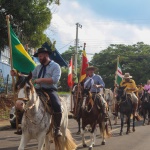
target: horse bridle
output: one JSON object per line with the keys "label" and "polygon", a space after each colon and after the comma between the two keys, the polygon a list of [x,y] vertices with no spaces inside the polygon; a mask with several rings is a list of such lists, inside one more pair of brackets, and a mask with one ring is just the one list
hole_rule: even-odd
{"label": "horse bridle", "polygon": [[[27,86],[25,85],[23,89],[24,89],[24,91],[25,97],[23,98],[17,98],[17,100],[21,100],[24,101],[25,105],[26,105],[29,100],[29,98],[26,90]],[[27,108],[26,106],[24,110],[26,113],[27,110],[32,109],[35,105],[37,101],[37,97],[36,100],[31,106]],[[34,92],[32,87],[31,90],[32,95]]]}

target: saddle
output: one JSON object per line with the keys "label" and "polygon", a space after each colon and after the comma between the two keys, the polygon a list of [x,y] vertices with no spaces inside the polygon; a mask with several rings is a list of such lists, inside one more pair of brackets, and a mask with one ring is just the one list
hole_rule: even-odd
{"label": "saddle", "polygon": [[42,102],[47,112],[49,112],[52,116],[53,112],[52,114],[53,111],[51,105],[51,101],[49,96],[46,92],[41,89],[36,89],[37,94]]}
{"label": "saddle", "polygon": [[91,93],[92,95],[93,105],[95,103],[98,109],[101,110],[102,106],[101,100],[100,99],[102,95],[98,93]]}

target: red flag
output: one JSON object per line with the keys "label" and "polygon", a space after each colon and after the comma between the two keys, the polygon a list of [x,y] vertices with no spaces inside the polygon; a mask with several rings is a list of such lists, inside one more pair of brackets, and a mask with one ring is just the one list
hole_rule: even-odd
{"label": "red flag", "polygon": [[86,54],[85,49],[83,49],[82,58],[82,63],[80,75],[80,82],[82,82],[82,80],[86,77],[86,73],[85,70],[88,66],[88,60]]}
{"label": "red flag", "polygon": [[73,76],[72,71],[73,67],[72,58],[71,58],[69,66],[68,79],[68,86],[71,87],[73,86]]}

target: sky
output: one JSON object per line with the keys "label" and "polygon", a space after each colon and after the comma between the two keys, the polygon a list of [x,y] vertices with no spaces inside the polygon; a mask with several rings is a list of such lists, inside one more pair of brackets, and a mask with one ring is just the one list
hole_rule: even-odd
{"label": "sky", "polygon": [[73,46],[75,45],[76,33],[76,23],[82,24],[82,28],[78,28],[79,47],[83,47],[84,43],[86,43],[86,51],[89,61],[95,53],[99,53],[102,50],[107,48],[111,44],[123,44],[130,45],[135,44],[138,42],[143,42],[146,44],[150,44],[150,0],[60,0],[60,6],[53,5],[50,7],[52,12],[52,18],[51,23],[49,27],[46,31],[47,36],[53,41],[56,40],[56,49],[61,53],[67,50],[70,45]]}

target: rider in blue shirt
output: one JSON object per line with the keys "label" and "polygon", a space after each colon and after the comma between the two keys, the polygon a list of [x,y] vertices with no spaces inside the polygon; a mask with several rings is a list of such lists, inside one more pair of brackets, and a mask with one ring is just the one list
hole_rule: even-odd
{"label": "rider in blue shirt", "polygon": [[101,88],[104,88],[105,86],[105,84],[101,76],[94,73],[94,71],[97,69],[93,66],[90,66],[86,68],[86,72],[87,76],[84,83],[84,88],[90,89],[88,88],[91,87],[90,91],[92,94],[93,95],[98,94],[99,96],[100,103],[102,104],[102,108],[105,119],[109,118],[108,117],[107,114],[107,110],[106,106],[107,108],[107,103],[101,94],[100,95]]}

